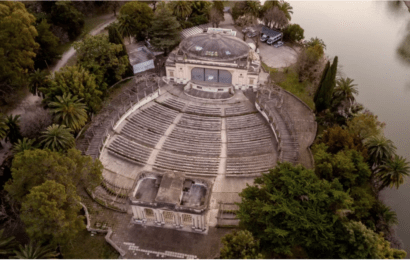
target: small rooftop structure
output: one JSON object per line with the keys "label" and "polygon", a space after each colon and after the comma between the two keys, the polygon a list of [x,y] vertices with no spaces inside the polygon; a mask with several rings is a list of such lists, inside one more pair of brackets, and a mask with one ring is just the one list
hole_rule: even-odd
{"label": "small rooftop structure", "polygon": [[130,44],[126,46],[126,47],[129,58],[130,63],[133,68],[134,74],[155,68],[154,64],[155,54],[148,49],[144,44],[139,42],[140,43]]}
{"label": "small rooftop structure", "polygon": [[261,33],[267,35],[269,37],[283,36],[283,33],[266,27],[264,27],[266,26],[262,27],[262,29]]}

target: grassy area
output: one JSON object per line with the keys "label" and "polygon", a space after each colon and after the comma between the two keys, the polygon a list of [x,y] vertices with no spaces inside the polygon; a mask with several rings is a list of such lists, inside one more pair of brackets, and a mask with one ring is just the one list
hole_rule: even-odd
{"label": "grassy area", "polygon": [[104,234],[98,234],[91,237],[91,233],[86,230],[82,230],[84,231],[78,233],[74,239],[66,244],[61,246],[61,250],[62,256],[66,259],[118,259],[119,255],[115,249],[105,241]]}
{"label": "grassy area", "polygon": [[307,81],[300,82],[298,75],[296,71],[290,67],[286,68],[282,71],[272,68],[268,67],[265,63],[262,63],[263,68],[270,74],[270,76],[275,83],[284,89],[290,92],[295,95],[299,98],[304,102],[313,110],[315,109],[315,105],[313,100],[313,96],[310,94],[308,90],[311,83]]}

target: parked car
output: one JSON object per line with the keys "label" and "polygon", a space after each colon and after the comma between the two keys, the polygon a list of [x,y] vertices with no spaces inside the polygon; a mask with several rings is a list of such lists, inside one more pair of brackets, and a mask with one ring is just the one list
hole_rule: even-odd
{"label": "parked car", "polygon": [[274,38],[270,38],[265,42],[269,45],[271,45],[279,39]]}
{"label": "parked car", "polygon": [[268,38],[268,36],[264,34],[263,34],[260,39],[261,42],[265,42]]}
{"label": "parked car", "polygon": [[256,36],[257,36],[257,32],[255,31],[250,31],[247,35],[248,38],[252,38]]}
{"label": "parked car", "polygon": [[285,43],[283,41],[279,41],[273,45],[275,46],[273,47],[277,48],[283,45]]}
{"label": "parked car", "polygon": [[246,33],[252,29],[249,27],[245,27],[247,28],[242,29],[242,32],[245,33]]}

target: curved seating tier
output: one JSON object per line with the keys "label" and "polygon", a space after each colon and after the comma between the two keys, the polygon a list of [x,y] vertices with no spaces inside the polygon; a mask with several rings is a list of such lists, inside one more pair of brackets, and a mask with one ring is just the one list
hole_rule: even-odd
{"label": "curved seating tier", "polygon": [[154,165],[154,169],[170,170],[175,171],[180,171],[189,173],[212,174],[217,174],[219,165],[219,158],[203,157],[198,157],[182,155],[168,152],[164,151],[160,151],[157,157]]}
{"label": "curved seating tier", "polygon": [[227,99],[233,96],[231,93],[227,92],[215,92],[203,91],[196,89],[192,88],[188,90],[186,90],[186,93],[191,96],[206,99]]}
{"label": "curved seating tier", "polygon": [[256,111],[255,110],[255,109],[249,106],[243,105],[240,106],[225,108],[225,116],[233,116],[237,115],[248,114]]}
{"label": "curved seating tier", "polygon": [[276,165],[276,157],[271,154],[267,154],[263,155],[253,156],[247,157],[231,158],[227,157],[227,163],[226,174],[228,175],[255,174],[259,174],[267,172]]}
{"label": "curved seating tier", "polygon": [[246,115],[229,117],[226,118],[227,124],[227,129],[231,129],[242,128],[252,127],[260,125],[266,125],[266,121],[264,121],[262,117],[257,113],[254,113]]}
{"label": "curved seating tier", "polygon": [[272,153],[274,150],[271,139],[263,139],[261,140],[256,140],[245,142],[228,142],[227,145],[227,152],[228,156],[246,156],[264,154],[268,153]]}
{"label": "curved seating tier", "polygon": [[168,137],[162,148],[164,149],[181,154],[192,155],[207,157],[219,157],[221,150],[221,142],[209,142],[205,143],[192,141],[189,141],[189,139],[184,139],[186,140],[172,138]]}
{"label": "curved seating tier", "polygon": [[219,117],[215,117],[201,116],[189,114],[184,114],[181,119],[178,123],[177,126],[182,127],[193,129],[203,130],[210,131],[220,131],[221,129],[221,118]]}
{"label": "curved seating tier", "polygon": [[182,127],[176,126],[168,137],[169,138],[174,138],[184,140],[190,140],[196,142],[201,142],[205,143],[210,142],[221,142],[221,133],[218,131],[207,131],[195,130]]}
{"label": "curved seating tier", "polygon": [[124,157],[140,165],[144,165],[147,161],[152,151],[152,149],[142,145],[140,145],[127,139],[127,138],[121,136],[117,136],[115,139],[108,147],[109,152],[114,153],[119,156]]}
{"label": "curved seating tier", "polygon": [[221,116],[221,108],[209,107],[203,106],[189,105],[185,110],[185,112],[190,113],[204,115],[206,115]]}
{"label": "curved seating tier", "polygon": [[185,107],[185,103],[179,101],[171,97],[167,98],[167,99],[162,101],[161,103],[172,108],[176,110],[181,110]]}
{"label": "curved seating tier", "polygon": [[242,129],[228,129],[227,134],[228,142],[241,142],[255,140],[266,139],[270,139],[272,136],[271,130],[265,125],[260,125],[258,126],[250,127]]}

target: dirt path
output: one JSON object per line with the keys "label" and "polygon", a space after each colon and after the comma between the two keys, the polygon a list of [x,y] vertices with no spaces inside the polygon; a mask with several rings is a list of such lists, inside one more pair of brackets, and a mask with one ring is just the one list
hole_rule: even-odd
{"label": "dirt path", "polygon": [[[31,109],[41,104],[41,98],[30,93],[29,93],[16,107],[7,114],[15,115],[23,115],[26,111]],[[51,72],[53,73],[65,66],[67,62],[76,52],[72,46],[69,50],[64,53],[61,58],[57,63],[52,69]],[[117,19],[111,14],[106,16],[107,20],[89,32],[90,35],[96,35],[100,33],[110,24]],[[12,147],[10,143],[6,143],[3,141],[1,141],[3,148],[0,149],[0,166],[4,160],[7,156],[10,149]]]}

